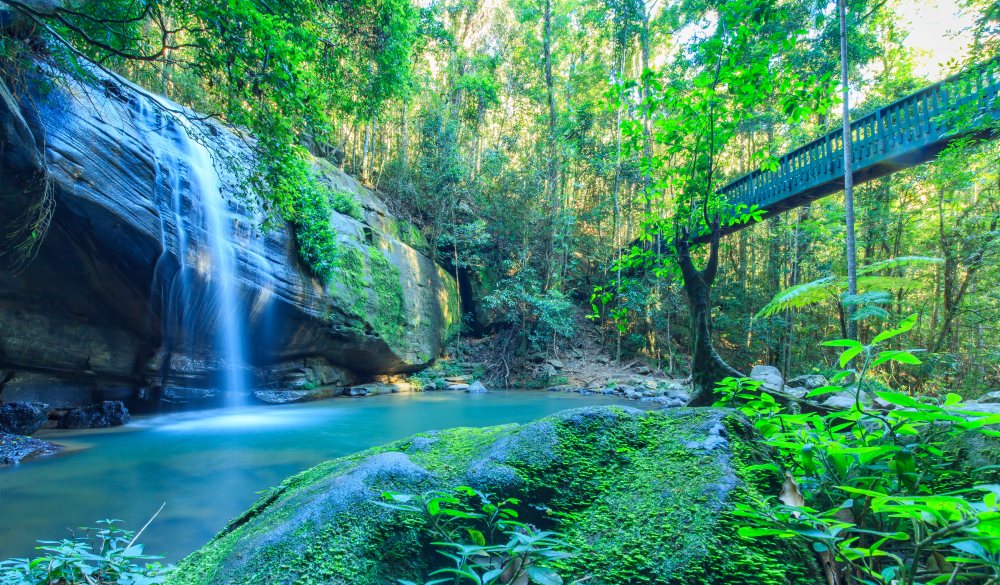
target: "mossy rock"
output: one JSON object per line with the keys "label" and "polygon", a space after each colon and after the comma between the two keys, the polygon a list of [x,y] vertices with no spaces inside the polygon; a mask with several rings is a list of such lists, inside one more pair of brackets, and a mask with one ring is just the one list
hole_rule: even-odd
{"label": "mossy rock", "polygon": [[767,458],[754,441],[752,427],[738,414],[720,409],[678,409],[654,412],[620,407],[592,407],[565,411],[533,423],[431,432],[326,463],[292,477],[266,495],[204,547],[181,562],[169,584],[272,583],[387,585],[401,578],[421,581],[439,559],[421,534],[419,519],[376,505],[383,491],[414,493],[463,485],[521,499],[522,520],[563,532],[579,552],[561,567],[563,575],[577,579],[589,576],[588,584],[718,584],[775,585],[817,583],[809,554],[788,542],[741,539],[729,511],[736,502],[755,503],[765,494],[777,494],[781,482],[776,473],[754,466]]}

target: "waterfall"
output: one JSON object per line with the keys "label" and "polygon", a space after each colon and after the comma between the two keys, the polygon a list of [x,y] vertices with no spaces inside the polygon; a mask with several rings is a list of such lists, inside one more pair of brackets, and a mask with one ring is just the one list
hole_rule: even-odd
{"label": "waterfall", "polygon": [[218,174],[215,168],[211,154],[205,146],[185,134],[188,155],[191,187],[202,203],[208,238],[206,242],[211,260],[211,274],[208,279],[215,290],[216,346],[223,361],[223,387],[228,404],[241,403],[250,389],[249,381],[245,375],[246,357],[246,335],[244,330],[235,282],[236,261],[232,221],[227,221],[226,204],[220,190]]}
{"label": "waterfall", "polygon": [[[169,256],[169,243],[174,243],[177,253],[176,270],[167,278],[157,266],[157,281],[153,285],[162,300],[162,328],[167,361],[164,367],[168,370],[175,353],[191,356],[208,352],[219,365],[219,380],[212,384],[222,392],[226,406],[243,405],[252,389],[245,322],[249,316],[240,295],[237,276],[238,251],[236,221],[241,218],[223,197],[219,173],[212,152],[193,135],[202,131],[178,112],[180,107],[150,95],[155,104],[139,98],[138,108],[155,161],[157,190],[165,191],[156,198],[161,218],[161,236],[165,249],[158,264]],[[251,249],[246,251],[254,270],[261,270],[270,281],[269,264],[261,251],[259,238],[246,234]]]}

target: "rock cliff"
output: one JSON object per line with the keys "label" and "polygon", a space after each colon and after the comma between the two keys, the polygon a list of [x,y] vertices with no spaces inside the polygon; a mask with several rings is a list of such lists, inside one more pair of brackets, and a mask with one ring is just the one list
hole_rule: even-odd
{"label": "rock cliff", "polygon": [[[262,230],[263,214],[241,194],[253,163],[246,137],[216,121],[203,120],[175,103],[153,97],[125,81],[102,74],[86,83],[69,80],[41,63],[21,88],[0,84],[0,252],[0,380],[14,373],[3,389],[2,400],[42,400],[57,408],[139,396],[181,401],[217,397],[222,369],[240,368],[248,382],[244,391],[344,385],[373,374],[415,371],[434,359],[457,322],[457,288],[451,276],[403,240],[416,244],[413,227],[393,219],[375,195],[325,161],[315,162],[323,182],[358,201],[363,211],[355,217],[334,213],[329,220],[338,237],[341,256],[338,274],[328,286],[313,277],[298,260],[291,226]],[[31,233],[18,229],[51,210],[51,224],[32,261],[17,271],[18,248]],[[218,297],[219,262],[212,249],[213,218],[232,262],[232,301]],[[227,318],[239,324],[245,353],[238,365],[217,350],[216,340]],[[213,187],[223,198],[215,219],[206,198]]]}

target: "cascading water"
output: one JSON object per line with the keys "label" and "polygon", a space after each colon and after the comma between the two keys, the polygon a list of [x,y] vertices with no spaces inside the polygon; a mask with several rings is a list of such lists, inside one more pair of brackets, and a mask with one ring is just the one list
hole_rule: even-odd
{"label": "cascading water", "polygon": [[[153,97],[155,104],[139,99],[139,115],[150,131],[148,135],[156,161],[158,187],[169,191],[156,199],[162,215],[161,228],[165,251],[162,260],[168,256],[167,238],[176,242],[177,269],[170,277],[162,276],[157,268],[159,293],[162,302],[164,342],[167,353],[167,370],[174,353],[196,353],[208,349],[220,364],[218,385],[227,406],[243,405],[251,388],[243,305],[238,291],[236,229],[233,217],[222,194],[219,175],[210,150],[192,135],[200,130],[174,111],[179,107]],[[259,251],[259,242],[252,241],[254,250],[248,251],[249,260],[270,279],[269,263]]]}
{"label": "cascading water", "polygon": [[231,222],[226,221],[226,204],[221,193],[218,177],[211,154],[205,146],[189,137],[186,133],[180,133],[187,139],[185,145],[190,156],[189,170],[192,190],[196,190],[202,201],[208,238],[207,242],[211,259],[211,273],[208,277],[215,290],[216,325],[213,329],[217,332],[218,340],[217,346],[224,361],[223,368],[225,396],[229,404],[241,403],[249,389],[247,377],[244,373],[246,363],[246,336],[242,326],[235,282],[236,261]]}

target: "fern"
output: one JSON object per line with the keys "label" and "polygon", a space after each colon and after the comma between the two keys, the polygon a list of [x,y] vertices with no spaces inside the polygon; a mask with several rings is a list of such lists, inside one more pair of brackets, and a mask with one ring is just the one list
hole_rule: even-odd
{"label": "fern", "polygon": [[859,267],[857,273],[861,275],[888,270],[899,267],[919,267],[931,264],[938,264],[944,262],[941,258],[922,256],[902,256],[881,261],[863,267]]}
{"label": "fern", "polygon": [[779,293],[763,308],[755,315],[755,319],[771,316],[777,313],[790,309],[803,307],[817,303],[832,296],[836,298],[840,283],[839,278],[831,276],[791,287]]}
{"label": "fern", "polygon": [[[829,276],[810,282],[794,286],[780,292],[754,316],[754,319],[768,317],[788,310],[801,308],[817,304],[825,300],[840,298],[841,292],[847,288],[847,276]],[[900,290],[907,291],[918,287],[920,283],[913,278],[898,276],[879,275],[875,273],[901,267],[918,267],[943,262],[940,258],[917,256],[905,256],[881,261],[858,269],[857,285],[860,292],[870,293],[884,291]]]}

